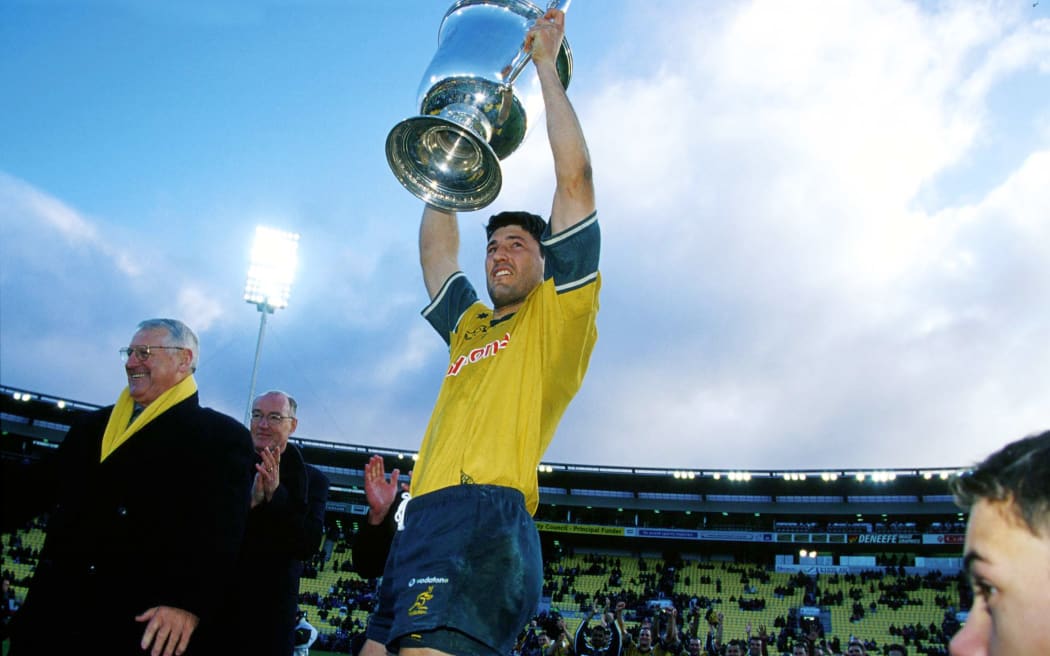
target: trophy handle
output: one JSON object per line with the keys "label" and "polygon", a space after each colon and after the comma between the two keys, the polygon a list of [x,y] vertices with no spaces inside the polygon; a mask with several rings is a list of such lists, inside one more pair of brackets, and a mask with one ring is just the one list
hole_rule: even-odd
{"label": "trophy handle", "polygon": [[[526,51],[523,46],[515,57],[511,65],[511,70],[507,75],[504,84],[505,87],[511,87],[531,59],[531,54]],[[566,13],[572,0],[551,0],[548,5],[546,11],[553,9],[558,9]],[[562,75],[563,86],[567,88],[568,84],[568,79]],[[559,74],[561,74],[561,61],[559,61]],[[529,28],[531,28],[535,21],[530,21]],[[563,53],[559,52],[559,60],[561,60]]]}
{"label": "trophy handle", "polygon": [[[498,125],[503,125],[508,118],[513,107],[513,84],[531,60],[531,54],[525,50],[524,44],[511,63],[510,70],[501,86],[501,106],[496,121]],[[571,74],[571,62],[568,58],[565,45],[563,45],[559,53],[557,63],[559,75],[562,81],[563,87],[567,89]],[[550,0],[546,10],[558,9],[564,12],[568,10],[571,0]],[[531,30],[534,20],[529,26]]]}

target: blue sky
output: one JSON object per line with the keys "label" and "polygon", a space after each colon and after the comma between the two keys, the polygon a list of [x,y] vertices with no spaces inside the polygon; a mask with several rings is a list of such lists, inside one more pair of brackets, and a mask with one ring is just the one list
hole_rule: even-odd
{"label": "blue sky", "polygon": [[[601,333],[588,376],[545,459],[556,462],[741,469],[966,465],[1011,440],[1050,425],[1050,20],[1047,2],[690,2],[675,0],[573,0],[566,23],[575,66],[570,92],[591,146],[603,232]],[[299,398],[301,437],[412,450],[417,448],[448,357],[443,343],[418,315],[426,300],[415,253],[420,203],[397,183],[384,160],[385,135],[398,121],[415,114],[416,93],[449,3],[436,0],[236,2],[8,0],[0,12],[0,383],[93,403],[110,404],[126,382],[117,354],[143,317],[178,316],[197,330],[203,343],[198,381],[204,403],[243,418],[259,322],[258,312],[241,299],[255,225],[300,232],[300,268],[288,307],[269,318],[256,389],[284,388]],[[490,212],[523,208],[547,214],[554,186],[542,125],[503,164],[504,190],[490,208],[461,216],[464,270],[480,285],[484,222]]]}

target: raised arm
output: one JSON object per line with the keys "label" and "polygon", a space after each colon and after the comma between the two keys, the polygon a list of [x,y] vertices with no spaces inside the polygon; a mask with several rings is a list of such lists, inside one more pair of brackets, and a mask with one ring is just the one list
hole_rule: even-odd
{"label": "raised arm", "polygon": [[614,613],[615,623],[621,635],[628,635],[623,618],[623,614],[626,606],[625,602],[621,600],[617,602]]}
{"label": "raised arm", "polygon": [[556,64],[565,29],[565,13],[551,8],[526,35],[525,46],[531,53],[540,83],[545,106],[547,132],[554,160],[556,187],[551,214],[551,231],[558,233],[587,218],[595,209],[595,199],[590,158],[581,126],[558,75]]}
{"label": "raised arm", "polygon": [[668,620],[663,638],[665,648],[671,651],[675,652],[679,651],[678,647],[679,643],[678,635],[677,622],[678,612],[676,607],[671,607]]}
{"label": "raised arm", "polygon": [[456,214],[427,205],[424,209],[421,221],[419,237],[419,251],[424,281],[430,300],[434,299],[447,279],[459,270],[458,258],[459,244],[459,236],[458,223]]}

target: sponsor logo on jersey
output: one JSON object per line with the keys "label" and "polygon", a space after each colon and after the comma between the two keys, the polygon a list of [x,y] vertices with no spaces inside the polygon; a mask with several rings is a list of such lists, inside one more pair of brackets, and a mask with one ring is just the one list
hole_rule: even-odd
{"label": "sponsor logo on jersey", "polygon": [[483,346],[470,350],[467,354],[459,356],[456,360],[451,363],[446,373],[446,376],[457,376],[464,367],[496,355],[502,350],[509,346],[510,338],[510,333],[508,332],[501,338],[488,343]]}

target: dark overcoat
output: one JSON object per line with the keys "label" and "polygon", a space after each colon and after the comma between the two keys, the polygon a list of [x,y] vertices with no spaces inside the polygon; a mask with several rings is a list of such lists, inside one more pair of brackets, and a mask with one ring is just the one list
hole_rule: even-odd
{"label": "dark overcoat", "polygon": [[289,656],[292,652],[299,586],[304,561],[310,560],[319,550],[324,532],[324,517],[330,481],[319,469],[307,464],[295,444],[288,444],[280,459],[280,482],[271,500],[260,504],[250,511],[232,596],[227,601],[229,612],[222,614],[230,620],[213,628],[227,641],[226,653],[249,654],[253,656]]}
{"label": "dark overcoat", "polygon": [[[137,654],[145,626],[134,617],[155,606],[171,606],[190,611],[206,622],[214,618],[221,590],[230,584],[230,576],[242,543],[250,501],[250,490],[255,456],[249,432],[233,418],[200,406],[196,393],[152,420],[100,463],[101,441],[112,406],[92,413],[71,428],[57,452],[42,462],[5,468],[5,526],[45,512],[50,513],[46,540],[24,603],[12,624],[11,656],[82,653]],[[186,655],[214,654],[214,650],[195,634]]]}

